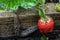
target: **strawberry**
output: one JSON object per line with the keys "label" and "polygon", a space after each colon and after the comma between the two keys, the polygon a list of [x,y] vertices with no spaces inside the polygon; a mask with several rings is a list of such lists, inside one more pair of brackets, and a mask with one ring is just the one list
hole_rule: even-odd
{"label": "strawberry", "polygon": [[38,21],[38,27],[41,33],[43,33],[47,34],[48,32],[52,32],[54,27],[54,22],[53,18],[50,17],[45,14],[45,10],[42,8],[38,9],[38,10],[40,18]]}
{"label": "strawberry", "polygon": [[41,33],[46,33],[47,35],[48,32],[52,32],[54,27],[54,20],[50,17],[48,17],[45,19],[40,18],[38,21],[38,27]]}

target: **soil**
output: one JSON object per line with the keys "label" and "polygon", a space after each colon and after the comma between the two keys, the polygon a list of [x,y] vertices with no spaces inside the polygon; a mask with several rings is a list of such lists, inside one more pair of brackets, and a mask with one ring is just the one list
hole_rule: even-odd
{"label": "soil", "polygon": [[15,35],[14,30],[15,30],[14,27],[14,16],[13,18],[14,14],[12,12],[0,11],[0,37],[1,37],[14,36]]}
{"label": "soil", "polygon": [[18,11],[19,19],[21,24],[19,25],[21,25],[23,29],[28,29],[26,28],[31,27],[37,25],[38,15],[37,11],[33,9],[27,9],[29,10],[23,9],[19,10]]}

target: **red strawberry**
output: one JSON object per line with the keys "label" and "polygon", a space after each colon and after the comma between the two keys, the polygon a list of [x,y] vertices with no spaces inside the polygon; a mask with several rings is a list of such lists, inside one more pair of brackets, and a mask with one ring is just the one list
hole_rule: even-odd
{"label": "red strawberry", "polygon": [[50,17],[48,17],[45,19],[40,18],[38,21],[38,27],[41,33],[45,33],[52,32],[54,27],[54,20]]}

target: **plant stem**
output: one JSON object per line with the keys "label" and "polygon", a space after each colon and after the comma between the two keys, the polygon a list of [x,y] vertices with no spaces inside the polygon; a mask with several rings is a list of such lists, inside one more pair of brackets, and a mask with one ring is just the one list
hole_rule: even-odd
{"label": "plant stem", "polygon": [[39,15],[39,16],[45,19],[46,17],[44,9],[40,8],[38,9]]}
{"label": "plant stem", "polygon": [[42,35],[41,40],[48,40],[45,34],[43,34],[43,37]]}
{"label": "plant stem", "polygon": [[40,5],[35,6],[37,10],[40,17],[44,19],[46,18],[45,9],[42,8],[42,6],[46,5],[44,4]]}

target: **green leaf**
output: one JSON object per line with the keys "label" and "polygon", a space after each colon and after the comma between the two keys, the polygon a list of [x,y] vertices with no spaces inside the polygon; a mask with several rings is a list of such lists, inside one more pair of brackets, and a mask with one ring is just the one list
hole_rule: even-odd
{"label": "green leaf", "polygon": [[42,0],[1,0],[0,3],[0,9],[8,9],[13,10],[17,10],[19,6],[20,6],[26,9],[31,8],[34,6],[35,6],[39,3],[44,3],[46,1]]}
{"label": "green leaf", "polygon": [[5,3],[6,0],[1,0],[0,3],[0,8],[1,10],[5,9],[5,5],[6,1]]}
{"label": "green leaf", "polygon": [[39,0],[37,1],[41,4],[45,4],[45,1],[47,0]]}
{"label": "green leaf", "polygon": [[1,0],[0,3],[0,7],[4,9],[16,10],[17,10],[19,5],[20,5],[22,0]]}
{"label": "green leaf", "polygon": [[41,40],[47,40],[47,38],[44,34],[41,38]]}
{"label": "green leaf", "polygon": [[26,8],[24,9],[32,8],[32,7],[37,5],[38,4],[37,0],[23,0],[21,3],[21,7]]}

